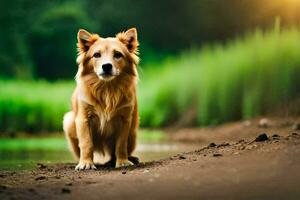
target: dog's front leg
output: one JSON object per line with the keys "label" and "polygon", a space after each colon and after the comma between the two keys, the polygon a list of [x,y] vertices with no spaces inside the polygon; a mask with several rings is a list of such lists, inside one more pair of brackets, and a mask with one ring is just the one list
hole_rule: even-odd
{"label": "dog's front leg", "polygon": [[116,168],[133,165],[133,163],[132,162],[128,160],[128,154],[127,149],[129,130],[131,121],[123,118],[120,118],[118,121],[119,125],[118,128],[118,132],[116,140],[116,147],[115,151],[116,161]]}
{"label": "dog's front leg", "polygon": [[76,130],[79,142],[80,153],[80,157],[79,162],[75,168],[77,170],[92,169],[96,169],[96,168],[93,162],[93,145],[92,134],[89,127],[89,123],[87,114],[86,110],[86,106],[82,103],[78,107],[78,112],[77,116],[75,120],[76,126]]}

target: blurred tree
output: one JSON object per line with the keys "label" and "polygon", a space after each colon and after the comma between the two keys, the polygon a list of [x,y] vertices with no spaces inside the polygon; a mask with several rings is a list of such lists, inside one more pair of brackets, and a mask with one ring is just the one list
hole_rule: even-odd
{"label": "blurred tree", "polygon": [[32,66],[29,54],[28,45],[26,40],[27,30],[27,20],[25,11],[26,7],[25,2],[20,0],[6,0],[1,2],[0,13],[0,22],[1,26],[0,37],[0,67],[0,74],[5,76],[14,76],[22,78],[27,77],[27,78],[32,76]]}
{"label": "blurred tree", "polygon": [[22,78],[27,78],[33,76],[37,78],[55,79],[70,78],[74,76],[76,69],[75,59],[76,53],[76,33],[79,28],[85,28],[104,37],[111,36],[118,32],[134,26],[138,28],[143,62],[147,62],[159,59],[173,53],[195,46],[200,46],[204,43],[225,40],[258,27],[266,29],[274,25],[275,17],[280,17],[283,26],[299,25],[300,15],[300,2],[295,0],[187,0],[183,2],[175,0],[154,1],[140,0],[50,0],[39,1],[31,0],[3,0],[0,6],[0,76],[6,76]]}
{"label": "blurred tree", "polygon": [[90,28],[91,24],[92,24],[85,12],[85,6],[79,1],[67,1],[58,5],[52,2],[52,4],[43,12],[41,14],[33,24],[32,31],[29,38],[33,60],[35,61],[36,71],[36,77],[44,77],[50,79],[58,79],[74,77],[77,68],[76,65],[76,39],[78,28]]}
{"label": "blurred tree", "polygon": [[[300,3],[294,4],[278,0],[187,0],[183,2],[175,0],[154,1],[120,0],[88,0],[87,7],[90,14],[101,26],[101,32],[105,37],[132,26],[136,26],[138,28],[141,41],[142,41],[141,48],[148,50],[152,49],[160,54],[162,52],[175,52],[184,48],[188,48],[192,46],[197,46],[210,41],[222,41],[228,38],[247,31],[256,29],[257,27],[268,28],[273,27],[275,18],[278,16],[282,19],[282,25],[298,24],[300,19],[300,12],[296,12],[300,7]],[[291,2],[294,0],[285,0]]]}

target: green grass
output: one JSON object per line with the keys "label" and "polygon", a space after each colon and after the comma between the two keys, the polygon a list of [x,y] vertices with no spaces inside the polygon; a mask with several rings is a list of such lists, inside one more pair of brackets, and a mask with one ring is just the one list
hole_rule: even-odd
{"label": "green grass", "polygon": [[[167,59],[158,66],[149,66],[141,72],[138,92],[141,127],[160,127],[169,125],[176,122],[192,110],[195,116],[192,116],[193,124],[197,126],[221,123],[228,121],[250,118],[259,115],[272,113],[277,108],[300,97],[300,30],[295,28],[279,31],[279,27],[262,34],[259,30],[244,37],[229,41],[224,45],[218,44],[208,45],[199,50],[195,49],[182,53],[179,57]],[[29,132],[56,131],[61,129],[63,113],[69,110],[70,97],[75,81],[50,83],[43,81],[30,81],[0,80],[0,132],[20,131]],[[300,114],[299,107],[294,109],[296,113]]]}
{"label": "green grass", "polygon": [[67,147],[68,147],[66,139],[63,137],[45,137],[41,138],[37,137],[35,138],[31,138],[25,137],[27,138],[0,138],[0,151],[34,151],[47,151],[45,150],[54,151],[67,151]]}
{"label": "green grass", "polygon": [[[164,126],[176,122],[190,110],[195,110],[196,115],[194,125],[206,125],[222,123],[228,121],[250,118],[259,115],[272,113],[277,108],[288,103],[294,99],[300,97],[300,33],[299,29],[291,29],[280,32],[276,29],[265,33],[259,31],[229,42],[225,45],[218,44],[204,47],[200,50],[193,50],[184,53],[178,58],[169,59],[160,66],[158,70],[144,72],[141,77],[139,94],[140,100],[140,105],[141,125],[153,127]],[[295,112],[299,114],[299,108],[294,108]]]}
{"label": "green grass", "polygon": [[74,83],[70,82],[61,82],[51,83],[44,81],[33,81],[11,80],[0,80],[0,130],[9,132],[20,131],[30,132],[53,131],[61,130],[63,113],[70,109],[70,99]]}

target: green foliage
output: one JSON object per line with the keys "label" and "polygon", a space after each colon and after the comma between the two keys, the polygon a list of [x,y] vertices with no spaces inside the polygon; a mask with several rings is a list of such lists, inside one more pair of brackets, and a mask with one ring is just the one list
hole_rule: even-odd
{"label": "green foliage", "polygon": [[76,53],[77,31],[81,28],[90,28],[91,24],[92,24],[85,12],[80,11],[85,7],[79,1],[71,2],[67,1],[58,5],[54,4],[48,7],[37,19],[31,28],[31,32],[28,38],[31,49],[32,58],[34,61],[36,67],[34,73],[36,77],[43,77],[49,79],[73,78],[77,68],[75,60],[76,60]]}
{"label": "green foliage", "polygon": [[[229,42],[225,45],[218,44],[204,47],[200,50],[193,50],[184,53],[177,57],[169,58],[157,66],[151,65],[141,72],[138,92],[141,127],[157,127],[169,125],[185,117],[192,110],[194,114],[190,118],[194,125],[207,125],[248,118],[258,115],[272,113],[278,106],[285,105],[295,99],[300,97],[300,32],[297,28],[281,31],[275,28],[274,30],[266,33],[259,31]],[[74,84],[70,82],[59,82],[51,83],[43,81],[33,82],[28,81],[2,80],[0,84],[0,131],[20,131],[33,132],[61,130],[61,126],[63,114],[69,110],[69,101]],[[300,108],[294,108],[298,114]]]}
{"label": "green foliage", "polygon": [[1,152],[8,151],[14,152],[15,151],[62,151],[68,151],[67,147],[68,147],[67,141],[65,138],[61,137],[50,137],[42,138],[44,137],[38,138],[25,138],[27,137],[23,138],[19,137],[21,138],[1,138],[0,141],[0,150]]}
{"label": "green foliage", "polygon": [[142,73],[139,93],[141,122],[141,126],[164,126],[176,121],[185,116],[189,109],[196,109],[196,121],[194,125],[206,125],[220,123],[228,121],[251,117],[272,112],[276,107],[286,104],[290,101],[300,96],[300,46],[300,31],[296,29],[292,29],[280,32],[276,30],[264,34],[260,31],[242,38],[229,42],[225,45],[220,45],[208,46],[199,51],[192,50],[183,54],[178,58],[169,60],[160,65],[159,68],[151,72]]}
{"label": "green foliage", "polygon": [[85,1],[79,0],[72,1],[66,0],[51,0],[39,1],[29,0],[25,1],[19,0],[4,0],[3,4],[0,9],[1,12],[0,19],[1,30],[0,35],[0,76],[3,77],[25,78],[29,79],[36,78],[56,79],[67,78],[71,78],[74,74],[76,70],[76,36],[79,28],[85,28],[90,29],[92,25],[96,27],[93,22],[85,11]]}
{"label": "green foliage", "polygon": [[138,31],[142,59],[142,63],[155,63],[162,60],[168,54],[174,54],[194,46],[198,47],[205,43],[215,41],[223,41],[259,27],[265,30],[273,25],[275,16],[280,17],[282,26],[286,27],[299,24],[300,16],[300,2],[296,0],[209,0],[188,0],[184,1],[172,0],[165,0],[158,3],[147,0],[134,1],[130,0],[46,0],[39,1],[32,0],[2,0],[0,10],[0,77],[56,80],[73,78],[76,68],[76,35],[79,28],[84,28],[99,34],[104,37],[112,36],[131,27],[136,27]]}
{"label": "green foliage", "polygon": [[70,109],[70,104],[69,100],[71,96],[73,83],[65,82],[50,83],[45,81],[36,81],[36,82],[16,80],[0,80],[0,130],[4,131],[13,132],[18,131],[31,132],[52,131],[61,130],[62,124],[62,117],[64,113]]}

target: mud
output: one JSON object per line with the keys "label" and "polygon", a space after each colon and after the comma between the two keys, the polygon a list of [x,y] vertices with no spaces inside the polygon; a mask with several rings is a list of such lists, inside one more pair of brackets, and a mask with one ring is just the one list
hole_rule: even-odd
{"label": "mud", "polygon": [[237,137],[230,140],[221,140],[222,137],[211,137],[204,146],[202,141],[197,150],[190,152],[184,152],[162,160],[137,164],[131,167],[117,169],[107,166],[97,166],[97,170],[79,171],[74,170],[76,163],[61,163],[53,165],[47,165],[43,163],[37,163],[36,169],[21,171],[0,171],[0,199],[79,199],[296,199],[300,199],[300,133],[292,130],[282,130],[277,127],[277,131],[270,131],[275,129],[263,129],[249,134],[245,137]]}

